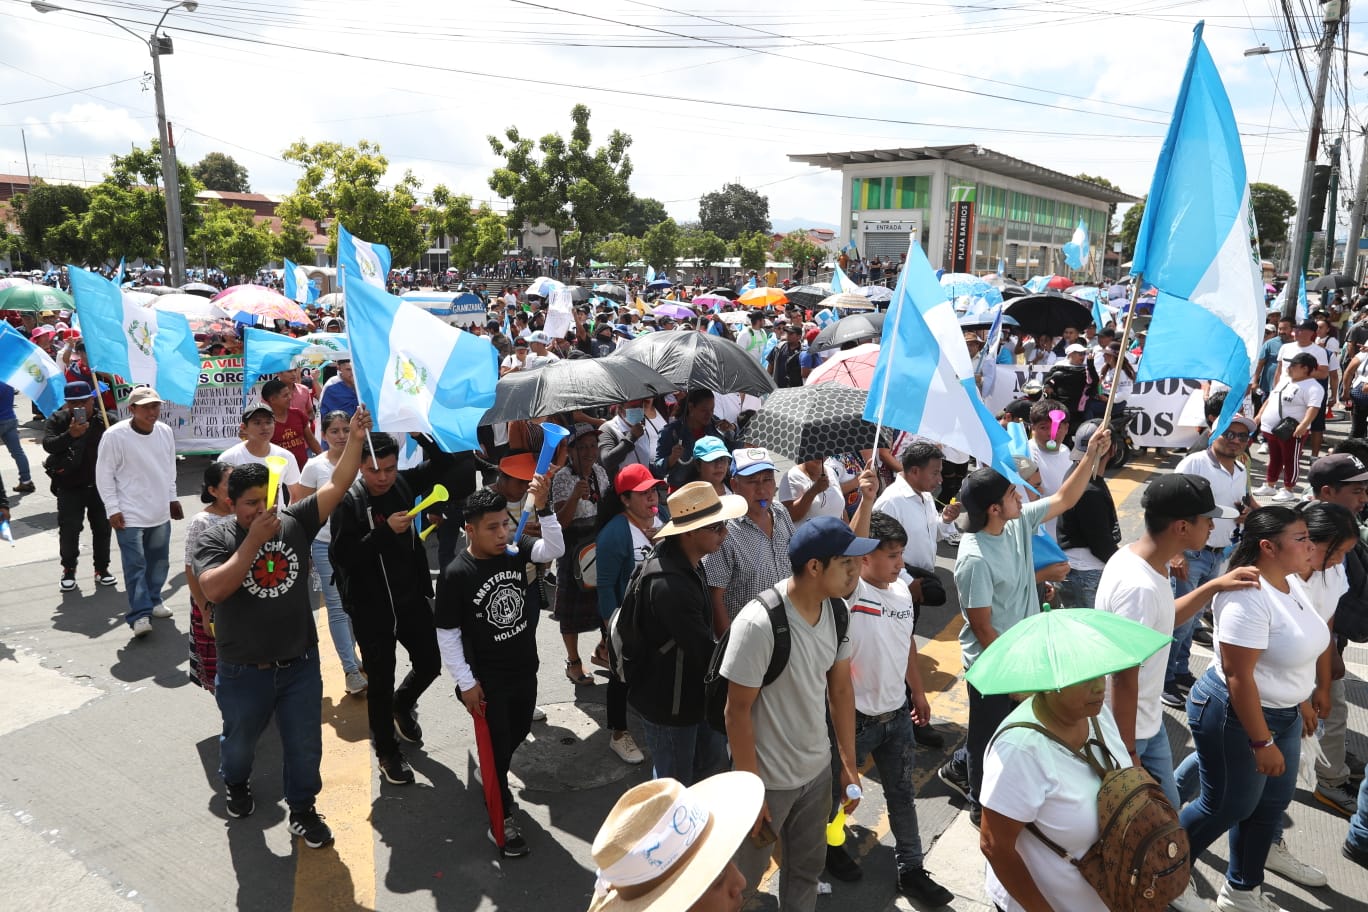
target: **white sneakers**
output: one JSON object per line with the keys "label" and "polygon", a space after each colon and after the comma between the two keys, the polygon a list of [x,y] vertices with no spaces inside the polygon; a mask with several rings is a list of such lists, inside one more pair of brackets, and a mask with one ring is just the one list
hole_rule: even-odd
{"label": "white sneakers", "polygon": [[144,616],[136,619],[132,625],[132,631],[135,637],[140,638],[144,637],[152,632],[152,626],[151,621],[148,617]]}
{"label": "white sneakers", "polygon": [[620,759],[629,764],[634,765],[641,764],[644,760],[644,755],[636,744],[630,732],[623,731],[610,736],[610,748]]}
{"label": "white sneakers", "polygon": [[1251,493],[1255,496],[1267,496],[1275,494],[1277,492],[1277,488],[1267,484],[1263,484],[1253,489]]}
{"label": "white sneakers", "polygon": [[152,608],[152,616],[156,618],[171,618],[174,614],[173,610],[164,603],[159,603]]}
{"label": "white sneakers", "polygon": [[1188,886],[1182,894],[1170,903],[1170,908],[1179,912],[1209,912],[1210,906],[1208,902],[1201,899],[1197,892],[1194,880],[1189,882]]}
{"label": "white sneakers", "polygon": [[1308,887],[1321,887],[1327,885],[1328,881],[1326,874],[1319,869],[1296,858],[1291,854],[1284,839],[1272,844],[1264,868],[1278,874],[1297,884]]}
{"label": "white sneakers", "polygon": [[1248,891],[1235,890],[1228,881],[1223,883],[1214,907],[1221,912],[1287,912],[1258,888]]}

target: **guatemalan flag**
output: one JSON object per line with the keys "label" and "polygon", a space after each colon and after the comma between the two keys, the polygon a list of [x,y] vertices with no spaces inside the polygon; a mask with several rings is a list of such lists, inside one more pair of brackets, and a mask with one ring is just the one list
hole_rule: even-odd
{"label": "guatemalan flag", "polygon": [[246,327],[244,334],[244,364],[243,389],[245,406],[252,387],[260,377],[295,368],[305,367],[316,369],[328,360],[343,360],[348,357],[348,340],[344,333],[313,333],[297,338],[254,327]]}
{"label": "guatemalan flag", "polygon": [[850,293],[857,294],[861,293],[861,287],[856,284],[847,276],[838,264],[834,269],[831,283],[833,293]]}
{"label": "guatemalan flag", "polygon": [[201,360],[186,316],[136,305],[124,299],[118,287],[108,279],[69,264],[68,275],[88,356],[93,369],[118,376],[132,383],[153,386],[164,400],[192,407],[201,371]]}
{"label": "guatemalan flag", "polygon": [[919,244],[914,239],[892,297],[883,331],[879,355],[863,419],[922,436],[970,454],[1015,483],[1024,483],[1016,471],[1009,436],[983,403],[975,383],[974,368],[947,290],[942,287]]}
{"label": "guatemalan flag", "polygon": [[1070,269],[1079,270],[1083,268],[1090,255],[1089,242],[1089,233],[1085,220],[1080,219],[1070,242],[1064,245],[1062,249],[1066,263]]}
{"label": "guatemalan flag", "polygon": [[304,268],[294,263],[288,259],[284,259],[284,296],[302,305],[312,304],[317,298],[317,287],[310,281]]}
{"label": "guatemalan flag", "polygon": [[[338,226],[337,255],[339,264],[344,270],[344,284],[349,277],[353,281],[359,279],[383,291],[387,286],[387,278],[391,263],[391,255],[387,246],[354,238],[340,222]],[[344,287],[344,292],[349,290]]]}
{"label": "guatemalan flag", "polygon": [[408,432],[430,434],[446,453],[479,448],[476,431],[481,417],[494,404],[499,355],[486,339],[453,327],[421,308],[364,283],[353,283],[347,290],[347,326],[358,394],[373,415],[377,430],[395,434]]}
{"label": "guatemalan flag", "polygon": [[[1202,37],[1203,25],[1199,21],[1171,123],[1161,153],[1138,234],[1132,272],[1158,288],[1158,295],[1136,381],[1176,378],[1218,380],[1239,391],[1248,387],[1263,334],[1265,303],[1259,250],[1240,138],[1229,99]],[[1221,434],[1241,405],[1243,396],[1229,396],[1212,433]]]}
{"label": "guatemalan flag", "polygon": [[0,382],[8,385],[32,400],[46,417],[63,406],[65,381],[63,371],[50,356],[31,342],[7,322],[0,321]]}

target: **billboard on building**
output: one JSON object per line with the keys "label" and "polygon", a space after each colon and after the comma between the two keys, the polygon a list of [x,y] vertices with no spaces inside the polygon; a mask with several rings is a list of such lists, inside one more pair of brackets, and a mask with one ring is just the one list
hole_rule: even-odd
{"label": "billboard on building", "polygon": [[949,271],[959,273],[971,272],[973,265],[974,243],[974,210],[976,190],[975,185],[956,185],[951,187],[950,196],[950,264]]}

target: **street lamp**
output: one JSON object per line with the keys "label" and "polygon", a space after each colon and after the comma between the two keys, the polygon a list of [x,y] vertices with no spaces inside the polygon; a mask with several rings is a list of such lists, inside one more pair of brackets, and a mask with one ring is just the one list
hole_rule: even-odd
{"label": "street lamp", "polygon": [[152,59],[155,101],[160,144],[164,197],[166,209],[168,264],[171,285],[178,287],[185,284],[185,255],[178,169],[173,142],[166,116],[159,57],[174,53],[173,43],[170,36],[159,33],[167,16],[178,8],[193,13],[198,7],[198,0],[182,0],[167,7],[154,27],[150,36],[145,38],[109,16],[89,11],[68,8],[40,0],[32,0],[31,5],[38,13],[67,12],[103,19],[146,44]]}

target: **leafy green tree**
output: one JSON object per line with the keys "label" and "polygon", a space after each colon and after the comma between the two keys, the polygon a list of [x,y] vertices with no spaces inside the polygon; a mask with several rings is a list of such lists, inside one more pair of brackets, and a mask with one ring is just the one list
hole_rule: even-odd
{"label": "leafy green tree", "polygon": [[297,222],[291,223],[282,220],[280,232],[272,234],[271,260],[282,263],[286,258],[298,264],[313,264],[315,260],[315,253],[308,243],[313,234]]}
{"label": "leafy green tree", "polygon": [[[135,147],[126,155],[111,157],[111,174],[89,190],[90,207],[80,220],[80,237],[88,243],[87,260],[93,262],[123,257],[166,260],[165,200],[161,189],[161,161],[159,144],[155,139],[148,148]],[[185,164],[178,164],[182,225],[188,236],[198,229],[202,217],[195,197],[202,187]]]}
{"label": "leafy green tree", "polygon": [[[549,133],[535,143],[512,126],[505,131],[504,140],[492,135],[487,138],[494,153],[505,161],[489,178],[490,188],[512,204],[509,219],[515,225],[546,224],[554,233],[557,249],[562,249],[562,236],[571,230],[579,233],[577,254],[592,250],[595,243],[620,225],[631,199],[629,182],[633,167],[627,151],[633,140],[621,131],[614,130],[605,145],[594,148],[589,127],[590,109],[582,104],[571,109],[573,127],[568,141],[557,133]],[[562,262],[571,253],[562,250]]]}
{"label": "leafy green tree", "polygon": [[432,189],[424,215],[428,225],[428,244],[436,247],[439,239],[446,237],[451,263],[461,269],[469,268],[474,261],[474,254],[477,243],[474,214],[471,207],[472,201],[468,195],[453,195],[445,185],[439,184]]}
{"label": "leafy green tree", "polygon": [[87,263],[87,244],[80,238],[79,228],[80,218],[90,207],[90,195],[84,188],[65,184],[49,184],[40,180],[36,182],[28,193],[16,195],[12,200],[27,252],[40,259],[47,259],[57,263]]}
{"label": "leafy green tree", "polygon": [[249,193],[251,188],[247,169],[230,156],[220,152],[210,152],[190,169],[194,175],[207,190],[226,192]]}
{"label": "leafy green tree", "polygon": [[825,260],[827,251],[825,247],[812,241],[806,231],[796,230],[784,236],[776,247],[775,252],[777,256],[791,263],[796,268],[807,269],[814,260]]}
{"label": "leafy green tree", "polygon": [[1288,221],[1297,211],[1296,200],[1289,192],[1273,184],[1258,182],[1249,185],[1251,207],[1256,222],[1262,256],[1272,256],[1276,247],[1287,240]]}
{"label": "leafy green tree", "polygon": [[761,271],[765,266],[771,250],[771,237],[764,231],[754,231],[741,236],[734,243],[734,247],[740,260],[741,269]]}
{"label": "leafy green tree", "polygon": [[22,255],[23,241],[22,235],[10,231],[7,224],[0,222],[0,258],[9,258],[17,260]]}
{"label": "leafy green tree", "polygon": [[684,257],[695,260],[705,269],[713,263],[725,259],[728,254],[727,242],[712,232],[701,229],[695,225],[693,228],[681,228],[681,252]]}
{"label": "leafy green tree", "polygon": [[1118,237],[1122,245],[1122,254],[1123,260],[1133,258],[1140,225],[1142,220],[1147,199],[1147,195],[1135,204],[1124,214]]}
{"label": "leafy green tree", "polygon": [[418,212],[417,194],[422,184],[409,170],[389,187],[382,186],[390,165],[378,144],[362,140],[352,147],[335,142],[323,142],[310,145],[300,139],[281,153],[286,160],[298,163],[304,169],[294,191],[286,196],[277,208],[277,215],[287,224],[297,223],[300,218],[333,219],[328,254],[336,255],[336,223],[343,223],[352,234],[368,241],[387,245],[390,249],[394,267],[410,266],[427,247]]}
{"label": "leafy green tree", "polygon": [[610,263],[620,271],[625,269],[632,262],[640,256],[641,239],[621,233],[615,233],[608,238],[600,242],[596,250],[597,259]]}
{"label": "leafy green tree", "polygon": [[482,204],[476,215],[475,224],[476,241],[473,256],[474,262],[485,265],[494,264],[504,256],[509,246],[508,226],[504,217],[490,209],[487,204]]}
{"label": "leafy green tree", "polygon": [[653,198],[632,195],[627,205],[625,214],[616,232],[629,236],[642,237],[648,229],[669,217],[663,203]]}
{"label": "leafy green tree", "polygon": [[734,241],[749,233],[758,232],[767,233],[770,229],[769,206],[767,197],[738,183],[727,183],[718,191],[706,194],[700,200],[699,212],[700,228],[713,232],[725,240]]}
{"label": "leafy green tree", "polygon": [[656,267],[667,274],[673,273],[680,254],[680,233],[676,224],[671,217],[647,230],[641,242],[642,257],[648,265]]}
{"label": "leafy green tree", "polygon": [[225,205],[215,200],[204,205],[202,222],[192,235],[187,246],[187,258],[192,260],[198,255],[202,263],[221,268],[227,275],[252,275],[270,260],[274,246],[274,237],[266,223],[257,223],[252,211],[242,207]]}

